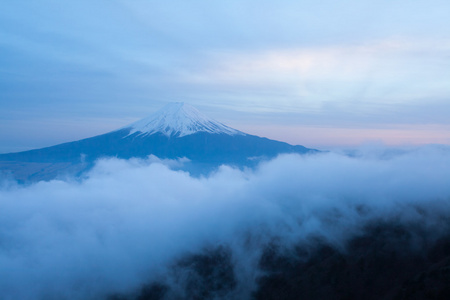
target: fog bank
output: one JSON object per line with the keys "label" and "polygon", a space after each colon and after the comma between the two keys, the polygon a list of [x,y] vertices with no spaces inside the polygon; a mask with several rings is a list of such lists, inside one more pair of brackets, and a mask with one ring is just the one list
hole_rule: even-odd
{"label": "fog bank", "polygon": [[98,161],[95,167],[81,180],[40,182],[29,186],[21,186],[9,181],[2,182],[0,190],[0,299],[98,299],[112,293],[127,293],[152,279],[168,277],[167,267],[188,253],[196,253],[209,246],[224,245],[232,250],[232,262],[236,268],[241,290],[251,290],[254,278],[258,275],[257,263],[263,247],[275,239],[288,249],[293,245],[319,239],[344,250],[347,239],[359,234],[365,225],[375,220],[393,221],[405,224],[419,224],[432,235],[439,236],[444,228],[440,225],[450,217],[450,151],[445,147],[426,147],[418,149],[391,152],[378,149],[363,149],[350,157],[339,153],[326,153],[315,155],[283,155],[261,164],[254,170],[240,170],[225,166],[206,177],[195,178],[185,172],[172,170],[184,161],[164,161],[151,157],[147,160],[133,159],[128,160],[108,159]]}

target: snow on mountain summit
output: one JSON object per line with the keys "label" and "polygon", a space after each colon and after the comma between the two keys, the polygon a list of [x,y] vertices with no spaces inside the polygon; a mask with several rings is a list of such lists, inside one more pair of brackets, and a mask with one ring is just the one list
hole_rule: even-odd
{"label": "snow on mountain summit", "polygon": [[129,135],[140,131],[140,135],[150,135],[158,132],[170,137],[171,136],[181,137],[199,132],[205,132],[215,134],[243,135],[243,133],[205,116],[192,106],[181,102],[175,102],[168,104],[160,110],[156,112],[148,117],[126,126],[127,128],[131,128]]}

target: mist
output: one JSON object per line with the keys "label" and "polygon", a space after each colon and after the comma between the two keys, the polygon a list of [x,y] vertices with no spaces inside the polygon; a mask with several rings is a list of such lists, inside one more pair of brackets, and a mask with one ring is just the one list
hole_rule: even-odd
{"label": "mist", "polygon": [[446,224],[450,216],[450,150],[444,147],[431,146],[398,151],[366,147],[349,155],[333,152],[310,155],[282,155],[272,160],[260,163],[255,169],[239,169],[224,165],[208,176],[196,177],[177,169],[185,160],[169,161],[150,157],[146,159],[102,159],[82,179],[72,178],[35,183],[26,187],[4,179],[0,186],[0,299],[100,299],[115,293],[126,294],[153,280],[165,280],[171,283],[171,267],[184,256],[220,246],[229,248],[240,295],[248,296],[255,287],[255,280],[261,273],[257,265],[264,248],[275,240],[286,251],[299,244],[308,245],[318,240],[344,251],[348,240],[361,234],[365,225],[379,220],[404,224],[420,224],[428,235],[438,237],[445,234]]}

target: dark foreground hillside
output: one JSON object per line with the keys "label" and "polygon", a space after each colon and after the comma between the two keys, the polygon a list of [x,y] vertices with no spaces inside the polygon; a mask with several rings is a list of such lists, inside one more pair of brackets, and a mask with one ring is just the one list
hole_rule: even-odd
{"label": "dark foreground hillside", "polygon": [[279,299],[450,299],[450,234],[442,234],[438,237],[424,229],[420,223],[411,226],[383,223],[367,225],[364,233],[349,240],[344,248],[338,249],[317,240],[305,245],[298,245],[293,249],[287,250],[275,240],[264,248],[259,260],[257,276],[250,292],[245,292],[247,283],[239,282],[239,273],[233,268],[234,254],[229,246],[220,246],[207,250],[202,253],[186,255],[173,265],[170,278],[150,283],[131,295],[111,295],[108,300],[136,299],[141,300],[172,299],[256,299],[260,300]]}

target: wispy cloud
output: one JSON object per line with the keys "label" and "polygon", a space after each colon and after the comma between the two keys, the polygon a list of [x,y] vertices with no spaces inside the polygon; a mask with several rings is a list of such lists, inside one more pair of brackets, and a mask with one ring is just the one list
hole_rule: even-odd
{"label": "wispy cloud", "polygon": [[[270,49],[248,52],[217,52],[210,55],[203,68],[184,74],[183,80],[192,84],[202,85],[223,86],[240,90],[243,94],[250,93],[256,88],[281,90],[288,94],[293,108],[295,109],[295,104],[305,104],[319,110],[327,102],[338,102],[344,105],[355,102],[372,102],[390,104],[410,102],[425,97],[431,98],[442,97],[450,93],[449,87],[444,83],[450,76],[446,63],[450,46],[447,40],[405,40],[400,38],[375,41],[361,44],[306,47],[294,49]],[[270,96],[266,99],[261,99],[260,102],[272,102],[275,109],[275,104]]]}

